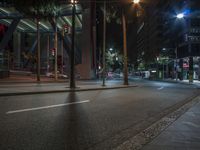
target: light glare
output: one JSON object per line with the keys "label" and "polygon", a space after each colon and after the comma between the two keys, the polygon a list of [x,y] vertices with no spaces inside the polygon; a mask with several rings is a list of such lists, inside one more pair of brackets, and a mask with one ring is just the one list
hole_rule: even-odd
{"label": "light glare", "polygon": [[77,1],[75,0],[71,0],[71,3],[75,3],[76,5]]}
{"label": "light glare", "polygon": [[182,13],[178,14],[177,13],[177,18],[180,19],[184,17],[184,14]]}
{"label": "light glare", "polygon": [[136,4],[140,2],[140,0],[133,0],[133,3],[137,3]]}

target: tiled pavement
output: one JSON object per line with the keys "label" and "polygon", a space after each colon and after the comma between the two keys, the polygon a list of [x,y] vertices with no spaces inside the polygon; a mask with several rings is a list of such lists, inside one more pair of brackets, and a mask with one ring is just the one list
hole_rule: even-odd
{"label": "tiled pavement", "polygon": [[200,150],[200,102],[199,102],[191,108],[177,120],[164,131],[151,142],[145,146],[144,146],[142,150]]}

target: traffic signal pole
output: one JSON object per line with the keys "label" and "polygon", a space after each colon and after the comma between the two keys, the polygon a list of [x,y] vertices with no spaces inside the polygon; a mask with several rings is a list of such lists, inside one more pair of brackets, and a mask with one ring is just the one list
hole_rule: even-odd
{"label": "traffic signal pole", "polygon": [[70,59],[70,88],[73,88],[71,89],[75,88],[75,14],[76,10],[75,1],[73,0],[72,3],[72,31],[71,40],[71,44]]}

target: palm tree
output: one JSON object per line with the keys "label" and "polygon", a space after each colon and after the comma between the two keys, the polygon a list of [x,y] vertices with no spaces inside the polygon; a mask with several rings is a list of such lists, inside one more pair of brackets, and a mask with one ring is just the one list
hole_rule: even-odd
{"label": "palm tree", "polygon": [[123,34],[123,52],[124,56],[123,60],[124,64],[123,68],[124,72],[124,85],[128,85],[128,65],[127,48],[127,37],[126,32],[127,22],[126,24],[127,15],[125,10],[127,10],[128,9],[130,5],[129,5],[131,1],[125,0],[127,1],[121,0],[120,1],[115,3],[111,5],[110,4],[107,12],[107,21],[109,22],[113,19],[117,20],[116,21],[116,23],[122,24]]}
{"label": "palm tree", "polygon": [[[58,16],[60,11],[58,2],[55,0],[39,0],[41,1],[35,0],[13,0],[15,8],[25,16],[27,16],[31,18],[35,18],[36,19],[37,31],[37,81],[40,81],[40,36],[39,23],[40,19],[44,19],[56,17]],[[55,69],[56,70],[55,72],[57,73],[57,61],[55,61],[56,66]],[[57,53],[57,47],[55,47],[56,51],[56,55]],[[55,42],[55,45],[57,45],[57,42]],[[57,58],[57,55],[54,57]],[[58,33],[56,32],[55,32],[56,34]],[[56,74],[55,77],[57,77]],[[57,31],[56,29],[55,31]],[[56,35],[55,37],[57,37]],[[57,41],[56,39],[55,41]]]}

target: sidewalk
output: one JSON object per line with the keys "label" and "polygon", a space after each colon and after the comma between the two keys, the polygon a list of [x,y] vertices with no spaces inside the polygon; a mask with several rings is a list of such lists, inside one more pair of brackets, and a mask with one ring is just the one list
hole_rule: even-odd
{"label": "sidewalk", "polygon": [[142,150],[200,150],[200,102],[199,102],[191,108],[185,113],[177,120],[173,123],[166,129],[157,137],[151,142],[142,148]]}
{"label": "sidewalk", "polygon": [[[11,75],[9,76],[11,77],[7,78],[0,79],[0,84],[16,83],[37,83],[37,79],[36,75]],[[56,82],[64,82],[68,81],[68,79],[62,79],[60,78],[56,81],[54,80],[56,79],[44,76],[39,77],[41,78],[41,83],[45,83]]]}
{"label": "sidewalk", "polygon": [[92,80],[83,80],[76,81],[76,85],[77,87],[73,89],[69,88],[69,83],[68,79],[60,79],[56,82],[53,78],[43,77],[41,78],[41,82],[36,82],[36,79],[31,76],[11,76],[10,78],[2,79],[0,81],[0,96],[9,96],[18,95],[37,94],[46,93],[65,92],[83,91],[96,90],[103,90],[110,89],[125,88],[134,87],[137,85],[131,84],[127,86],[125,84],[124,86],[122,81],[116,82],[106,81],[106,86],[102,86],[102,81]]}

